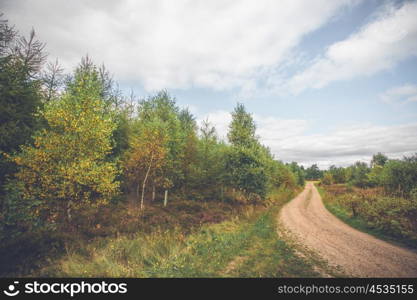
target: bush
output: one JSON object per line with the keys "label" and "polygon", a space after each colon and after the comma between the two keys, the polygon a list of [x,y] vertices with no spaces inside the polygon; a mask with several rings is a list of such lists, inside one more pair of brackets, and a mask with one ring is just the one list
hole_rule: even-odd
{"label": "bush", "polygon": [[321,182],[325,185],[330,185],[334,182],[332,174],[330,172],[326,172],[321,180]]}
{"label": "bush", "polygon": [[411,157],[406,157],[402,160],[391,160],[387,162],[384,166],[381,177],[382,184],[387,191],[387,192],[401,196],[407,197],[411,196],[413,190],[417,188],[417,154]]}
{"label": "bush", "polygon": [[395,197],[391,197],[384,195],[381,188],[363,189],[353,188],[355,189],[333,189],[334,186],[326,187],[327,194],[326,198],[330,198],[338,206],[345,208],[352,217],[359,217],[364,220],[369,228],[373,228],[378,230],[389,236],[400,239],[412,245],[417,245],[417,210],[417,201],[409,198]]}
{"label": "bush", "polygon": [[355,186],[358,187],[362,188],[369,187],[370,185],[368,174],[370,171],[366,163],[362,162],[357,162],[352,166],[350,168],[350,183]]}

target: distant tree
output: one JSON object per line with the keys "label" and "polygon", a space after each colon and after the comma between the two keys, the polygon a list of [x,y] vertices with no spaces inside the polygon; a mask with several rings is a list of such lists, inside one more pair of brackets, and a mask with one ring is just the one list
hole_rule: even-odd
{"label": "distant tree", "polygon": [[387,161],[388,161],[388,157],[380,152],[377,152],[379,153],[373,155],[371,162],[371,168],[375,167],[376,166],[384,166]]}
{"label": "distant tree", "polygon": [[368,187],[370,184],[368,174],[370,170],[365,162],[361,162],[357,161],[351,168],[350,183],[354,185],[354,186],[361,187],[361,188]]}
{"label": "distant tree", "polygon": [[390,160],[384,165],[381,176],[381,182],[384,187],[388,192],[407,197],[410,196],[411,192],[417,188],[417,153],[409,157],[405,157],[401,160]]}
{"label": "distant tree", "polygon": [[287,165],[294,174],[296,178],[296,181],[298,185],[303,186],[305,185],[305,172],[303,167],[298,165],[297,162],[291,162],[291,163]]}
{"label": "distant tree", "polygon": [[197,129],[197,125],[194,117],[188,109],[183,109],[179,111],[178,117],[180,125],[180,138],[181,146],[182,150],[179,155],[181,171],[183,175],[183,181],[179,183],[183,194],[185,197],[192,186],[194,182],[195,172],[195,166],[197,162],[197,156],[198,146]]}
{"label": "distant tree", "polygon": [[345,183],[347,180],[346,176],[346,172],[344,168],[340,167],[335,167],[337,166],[331,165],[328,172],[332,175],[332,179],[334,183]]}
{"label": "distant tree", "polygon": [[271,182],[272,188],[282,188],[291,189],[295,188],[298,183],[296,176],[289,167],[284,165],[281,161],[272,160],[268,165],[269,173],[268,172],[269,181]]}
{"label": "distant tree", "polygon": [[323,178],[322,177],[321,182],[325,185],[329,185],[333,184],[334,180],[334,179],[331,172],[325,172]]}
{"label": "distant tree", "polygon": [[370,169],[370,171],[368,174],[369,186],[373,187],[382,185],[382,175],[384,167],[380,165],[376,164]]}
{"label": "distant tree", "polygon": [[251,115],[246,110],[243,104],[238,103],[233,112],[232,113],[232,121],[229,126],[228,139],[230,143],[234,146],[241,147],[250,147],[254,144],[257,143],[257,139],[255,135],[256,126]]}
{"label": "distant tree", "polygon": [[318,168],[317,164],[313,164],[313,165],[305,170],[305,178],[308,180],[317,180],[321,178],[322,176],[322,171]]}

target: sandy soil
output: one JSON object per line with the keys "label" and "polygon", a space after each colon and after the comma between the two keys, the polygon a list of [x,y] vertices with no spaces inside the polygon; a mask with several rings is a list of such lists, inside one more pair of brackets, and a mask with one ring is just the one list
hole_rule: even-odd
{"label": "sandy soil", "polygon": [[347,276],[359,277],[417,277],[417,254],[409,250],[396,246],[354,229],[341,221],[327,211],[315,186],[311,183],[307,183],[305,190],[282,208],[279,216],[281,224],[292,233],[299,242],[316,252],[332,266],[339,266]]}

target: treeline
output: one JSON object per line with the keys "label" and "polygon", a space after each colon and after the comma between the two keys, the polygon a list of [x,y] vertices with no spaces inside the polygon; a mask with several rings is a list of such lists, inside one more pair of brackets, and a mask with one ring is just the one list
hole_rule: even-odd
{"label": "treeline", "polygon": [[358,162],[346,168],[332,166],[324,175],[321,181],[325,190],[324,201],[328,209],[353,226],[379,236],[398,241],[414,247],[417,247],[417,226],[416,222],[417,216],[417,154],[401,159],[390,159],[382,153],[374,154],[369,166],[364,162]]}
{"label": "treeline", "polygon": [[307,180],[318,180],[323,177],[323,172],[325,171],[320,170],[317,164],[312,164],[310,167],[306,168],[304,166],[300,165],[299,166],[297,162],[293,162],[285,164],[293,171],[296,177],[296,180],[300,185],[304,185],[306,179]]}
{"label": "treeline", "polygon": [[293,188],[304,183],[295,169],[275,160],[269,149],[261,144],[256,135],[256,127],[252,117],[242,104],[238,104],[232,113],[227,142],[218,138],[215,129],[207,120],[199,127],[195,118],[188,110],[177,106],[174,98],[164,90],[139,101],[134,95],[126,96],[122,94],[104,66],[97,67],[88,56],[84,58],[72,74],[64,74],[58,63],[46,64],[46,56],[43,43],[37,41],[33,30],[28,39],[20,35],[5,21],[0,22],[0,134],[0,187],[0,237],[7,239],[26,231],[32,231],[40,228],[50,230],[67,230],[75,228],[72,219],[82,211],[132,200],[143,210],[154,201],[168,206],[170,199],[181,197],[197,201],[224,201],[244,203],[256,203],[264,201],[270,191],[279,188]]}
{"label": "treeline", "polygon": [[413,198],[417,199],[417,154],[401,159],[390,159],[382,153],[374,154],[369,166],[366,162],[358,162],[346,168],[341,167],[331,166],[328,171],[324,172],[322,183],[328,185],[335,183],[346,183],[352,186],[362,188],[383,187],[386,192],[392,195],[408,198]]}

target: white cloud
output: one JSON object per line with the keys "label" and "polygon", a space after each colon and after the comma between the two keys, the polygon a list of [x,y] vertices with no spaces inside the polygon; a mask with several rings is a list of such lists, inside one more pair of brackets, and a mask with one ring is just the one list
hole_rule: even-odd
{"label": "white cloud", "polygon": [[[417,152],[417,123],[392,126],[380,126],[369,124],[360,124],[350,127],[336,129],[325,134],[306,134],[306,130],[311,126],[309,121],[298,119],[280,119],[273,117],[254,114],[253,117],[257,126],[257,132],[262,143],[270,148],[276,158],[285,162],[296,161],[307,166],[316,163],[322,168],[327,168],[333,164],[344,166],[351,164],[358,160],[367,162],[371,160],[372,155],[378,152],[383,152],[391,158],[400,158],[405,155],[410,155]],[[200,121],[207,118],[216,128],[220,136],[225,139],[231,119],[230,113],[223,111],[216,111],[203,116]]]}
{"label": "white cloud", "polygon": [[386,91],[380,95],[380,97],[384,102],[389,103],[400,103],[404,104],[412,102],[417,102],[417,85],[408,84],[401,86],[392,88]]}
{"label": "white cloud", "polygon": [[35,2],[26,0],[3,0],[2,5],[7,17],[24,33],[34,26],[42,40],[48,43],[47,48],[52,57],[59,57],[66,67],[74,66],[82,56],[88,53],[98,62],[104,62],[119,80],[136,80],[144,85],[147,90],[166,88],[185,88],[197,86],[219,89],[249,87],[261,69],[276,67],[305,34],[313,31],[323,25],[340,12],[341,8],[359,2],[351,0],[305,0],[214,1],[138,1],[134,0],[116,1],[93,0],[87,1],[39,0]]}
{"label": "white cloud", "polygon": [[308,88],[321,88],[334,81],[350,79],[363,76],[368,76],[391,68],[408,57],[417,56],[417,2],[407,2],[400,7],[387,6],[379,13],[377,18],[349,37],[342,41],[335,43],[328,47],[324,56],[316,59],[311,66],[295,75],[287,84],[289,89],[294,93],[298,93]]}
{"label": "white cloud", "polygon": [[279,119],[274,117],[268,116],[259,115],[255,114],[253,117],[255,122],[257,126],[257,133],[263,142],[263,143],[267,144],[276,140],[281,140],[290,138],[294,136],[298,136],[306,130],[308,126],[308,121],[304,120],[296,119]]}

